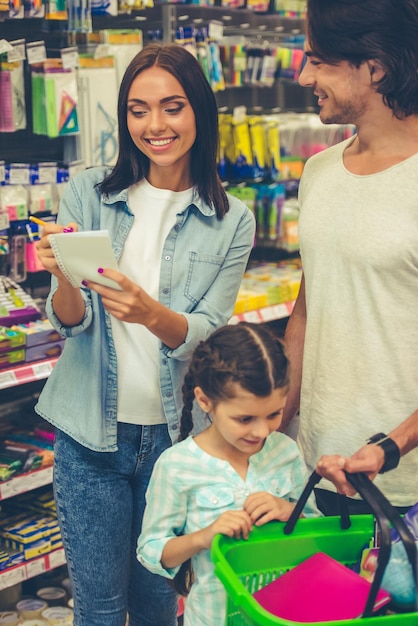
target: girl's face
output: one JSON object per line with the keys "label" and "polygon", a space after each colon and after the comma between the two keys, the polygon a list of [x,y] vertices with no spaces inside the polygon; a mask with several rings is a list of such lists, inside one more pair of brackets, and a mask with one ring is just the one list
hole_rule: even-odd
{"label": "girl's face", "polygon": [[205,412],[210,414],[212,421],[211,428],[217,440],[217,444],[223,446],[224,451],[230,449],[235,455],[237,451],[248,457],[261,450],[268,435],[279,428],[282,420],[282,416],[287,394],[287,387],[275,389],[268,397],[257,396],[244,389],[241,385],[235,383],[231,385],[234,395],[231,399],[223,400],[214,406],[199,386],[195,390],[195,396],[200,406]]}
{"label": "girl's face", "polygon": [[191,187],[190,166],[191,150],[196,138],[196,124],[194,112],[181,84],[173,75],[157,66],[142,71],[133,81],[128,95],[127,112],[127,123],[130,134],[134,143],[150,160],[150,169],[147,177],[152,186],[180,191]]}

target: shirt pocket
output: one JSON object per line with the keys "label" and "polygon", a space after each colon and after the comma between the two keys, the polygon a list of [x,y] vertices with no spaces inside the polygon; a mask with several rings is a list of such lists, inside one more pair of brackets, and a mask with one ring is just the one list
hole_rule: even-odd
{"label": "shirt pocket", "polygon": [[196,505],[202,509],[216,509],[231,508],[235,500],[232,490],[226,489],[221,489],[213,487],[214,488],[208,488],[200,489],[196,494]]}
{"label": "shirt pocket", "polygon": [[286,476],[278,478],[276,477],[269,480],[263,481],[264,485],[264,489],[269,493],[279,498],[283,498],[287,500],[294,500],[291,496],[293,489],[293,482]]}
{"label": "shirt pocket", "polygon": [[204,295],[211,286],[216,278],[226,257],[219,255],[215,255],[203,254],[195,252],[189,252],[189,266],[184,293],[186,297],[196,304],[201,300]]}

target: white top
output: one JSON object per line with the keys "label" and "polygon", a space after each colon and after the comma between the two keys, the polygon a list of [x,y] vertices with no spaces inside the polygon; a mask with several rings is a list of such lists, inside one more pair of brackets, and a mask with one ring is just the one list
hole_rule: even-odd
{"label": "white top", "polygon": [[[164,241],[175,222],[177,212],[181,211],[192,198],[192,189],[179,192],[152,187],[145,178],[129,189],[128,205],[135,217],[133,225],[128,235],[119,263],[119,270],[140,286],[152,297],[158,301],[159,282],[161,258]],[[160,424],[166,421],[160,394],[158,363],[159,339],[143,325],[123,322],[112,317],[112,331],[116,349],[118,368],[118,421],[141,425]]]}
{"label": "white top", "polygon": [[[299,195],[300,205],[299,235],[306,290],[307,324],[305,341],[299,435],[298,440],[309,468],[313,469],[322,454],[351,454],[364,444],[368,437],[379,432],[387,433],[418,408],[418,153],[382,172],[363,176],[350,173],[344,166],[342,155],[351,138],[308,159],[302,178]],[[418,500],[418,449],[403,457],[397,470],[376,478],[376,483],[395,506],[410,506]],[[332,489],[331,483],[322,480],[320,487]]]}

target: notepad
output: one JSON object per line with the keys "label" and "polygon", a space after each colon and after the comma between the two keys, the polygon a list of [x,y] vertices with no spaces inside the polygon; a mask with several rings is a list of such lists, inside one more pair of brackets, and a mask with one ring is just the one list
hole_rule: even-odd
{"label": "notepad", "polygon": [[117,283],[99,273],[97,268],[105,268],[119,270],[113,250],[108,230],[93,230],[87,231],[49,234],[49,240],[59,267],[64,275],[74,287],[81,287],[83,280],[93,281],[115,289],[121,289]]}
{"label": "notepad", "polygon": [[[359,618],[363,613],[371,586],[369,582],[343,564],[322,553],[316,553],[260,590],[254,593],[254,597],[263,608],[272,614],[293,622],[304,623],[314,623]],[[390,601],[390,595],[384,589],[379,589],[373,610],[378,610]]]}

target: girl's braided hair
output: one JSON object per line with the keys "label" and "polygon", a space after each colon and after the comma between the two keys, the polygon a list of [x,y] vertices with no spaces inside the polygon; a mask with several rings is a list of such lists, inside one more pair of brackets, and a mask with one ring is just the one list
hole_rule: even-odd
{"label": "girl's braided hair", "polygon": [[[215,404],[233,397],[232,383],[239,383],[241,387],[257,396],[262,397],[270,395],[274,389],[285,387],[288,383],[288,363],[282,341],[263,325],[247,323],[224,326],[215,331],[205,340],[200,342],[194,352],[183,386],[183,407],[181,419],[179,440],[184,440],[193,429],[193,419],[192,414],[194,399],[194,390],[196,386],[201,387],[206,396]],[[181,565],[173,581],[174,587],[180,595],[188,596],[193,580],[193,572],[190,558]]]}
{"label": "girl's braided hair", "polygon": [[233,397],[232,383],[238,383],[243,388],[256,396],[265,397],[272,393],[274,389],[286,386],[288,382],[288,363],[282,341],[263,324],[241,323],[236,325],[226,325],[213,332],[206,340],[200,342],[195,350],[182,388],[183,400],[179,440],[185,439],[193,429],[193,419],[194,387],[201,387],[206,396],[216,405],[220,401]]}

